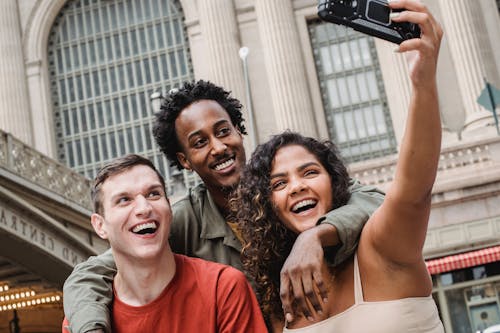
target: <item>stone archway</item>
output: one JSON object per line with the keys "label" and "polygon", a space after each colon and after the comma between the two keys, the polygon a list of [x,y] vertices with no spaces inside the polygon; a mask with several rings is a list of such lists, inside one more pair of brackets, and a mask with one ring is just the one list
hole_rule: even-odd
{"label": "stone archway", "polygon": [[32,122],[38,126],[33,126],[33,136],[36,149],[53,158],[56,158],[55,140],[53,132],[52,104],[51,100],[47,56],[47,51],[48,37],[53,23],[58,13],[66,2],[66,0],[42,0],[33,9],[28,22],[23,38],[23,44],[27,82]]}

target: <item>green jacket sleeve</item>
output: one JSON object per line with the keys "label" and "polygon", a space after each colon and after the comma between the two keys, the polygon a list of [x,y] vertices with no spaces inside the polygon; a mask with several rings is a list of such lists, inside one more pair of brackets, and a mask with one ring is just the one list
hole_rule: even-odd
{"label": "green jacket sleeve", "polygon": [[347,204],[343,206],[331,211],[319,220],[317,224],[327,223],[336,227],[337,232],[340,242],[338,246],[325,248],[325,256],[330,265],[336,266],[352,255],[357,247],[360,234],[364,225],[373,212],[380,206],[384,199],[384,193],[380,190],[373,186],[363,186],[357,180],[351,179],[350,184],[351,197]]}
{"label": "green jacket sleeve", "polygon": [[83,333],[91,330],[100,328],[107,332],[111,332],[110,306],[112,301],[113,294],[112,287],[113,278],[116,273],[116,267],[111,250],[107,250],[106,252],[96,257],[91,257],[86,261],[77,265],[71,274],[64,283],[63,292],[63,300],[65,315],[69,322],[72,333]]}

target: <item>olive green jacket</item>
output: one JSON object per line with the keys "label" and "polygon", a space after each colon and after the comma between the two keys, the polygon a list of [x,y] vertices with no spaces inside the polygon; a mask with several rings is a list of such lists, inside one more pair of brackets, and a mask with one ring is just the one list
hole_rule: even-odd
{"label": "olive green jacket", "polygon": [[[204,185],[200,184],[190,190],[187,196],[172,205],[173,215],[170,238],[170,244],[173,252],[230,265],[241,270],[242,268],[240,258],[241,244],[221,214]],[[111,251],[109,250],[96,257],[91,257],[85,262],[78,264],[64,284],[64,308],[65,314],[69,321],[72,333],[83,333],[93,329],[102,328],[107,332],[111,332],[110,318],[110,307],[113,295],[112,288],[113,277],[116,273],[116,268]],[[355,250],[361,230],[370,215],[383,201],[383,193],[373,187],[363,186],[351,180],[351,197],[348,204],[330,212],[317,223],[329,223],[335,226],[341,243],[334,251],[326,251],[330,263],[335,266],[350,256]]]}

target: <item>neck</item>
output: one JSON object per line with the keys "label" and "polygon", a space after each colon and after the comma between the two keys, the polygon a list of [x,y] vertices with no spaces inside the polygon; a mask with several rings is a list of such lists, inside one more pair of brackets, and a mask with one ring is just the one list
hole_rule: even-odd
{"label": "neck", "polygon": [[170,248],[158,257],[142,260],[137,260],[126,258],[115,258],[118,272],[114,280],[114,286],[116,294],[121,301],[132,306],[140,306],[148,304],[157,298],[167,286],[175,275],[176,267],[174,256]]}
{"label": "neck", "polygon": [[229,203],[228,205],[230,195],[232,190],[232,188],[213,187],[211,188],[207,188],[209,192],[212,197],[214,202],[221,213],[224,217],[227,217],[229,212]]}

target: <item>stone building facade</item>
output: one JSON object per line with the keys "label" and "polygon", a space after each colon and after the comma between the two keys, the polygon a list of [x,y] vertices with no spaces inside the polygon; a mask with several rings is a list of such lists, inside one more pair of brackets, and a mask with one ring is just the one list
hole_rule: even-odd
{"label": "stone building facade", "polygon": [[[22,213],[27,206],[48,216],[44,221],[58,224],[71,231],[61,239],[75,235],[80,238],[82,256],[102,251],[103,245],[97,244],[85,219],[89,207],[62,199],[66,194],[38,184],[51,176],[46,173],[64,165],[89,178],[103,162],[128,151],[140,152],[154,159],[167,178],[170,195],[177,195],[198,181],[196,176],[171,169],[152,143],[150,133],[155,103],[150,97],[154,92],[166,93],[186,80],[207,79],[228,88],[243,102],[249,135],[244,145],[250,150],[276,132],[289,129],[320,138],[329,138],[337,142],[347,160],[352,176],[384,188],[390,184],[411,93],[404,56],[393,52],[394,45],[318,20],[315,0],[2,0],[0,4],[0,126],[5,138],[4,154],[0,155],[2,202],[14,202]],[[433,208],[424,252],[433,276],[434,292],[447,332],[469,332],[475,330],[482,312],[487,312],[492,321],[500,323],[500,265],[497,256],[500,239],[500,139],[492,112],[477,102],[487,82],[500,89],[500,25],[498,0],[423,0],[443,25],[445,31],[438,71],[443,134],[442,156],[433,196]],[[57,292],[61,282],[29,261],[17,260],[2,254],[7,266],[33,271]],[[25,174],[12,164],[16,159],[40,172],[37,177]],[[48,209],[34,199],[33,190],[54,201]],[[23,148],[25,159],[14,156],[12,142],[19,143]],[[18,237],[12,229],[2,228],[0,239]],[[72,179],[79,184],[86,184],[75,172]],[[0,318],[10,318],[10,309],[0,313]],[[7,274],[0,274],[0,282],[9,280]],[[42,160],[51,160],[49,164],[37,164]],[[7,302],[0,300],[0,311]],[[75,220],[66,218],[71,211]],[[248,54],[240,53],[247,46]],[[25,239],[28,250],[30,239]],[[13,194],[13,188],[22,189]]]}

